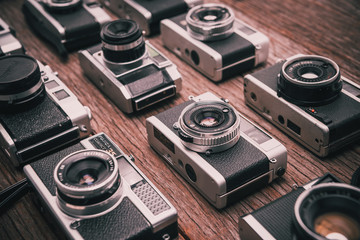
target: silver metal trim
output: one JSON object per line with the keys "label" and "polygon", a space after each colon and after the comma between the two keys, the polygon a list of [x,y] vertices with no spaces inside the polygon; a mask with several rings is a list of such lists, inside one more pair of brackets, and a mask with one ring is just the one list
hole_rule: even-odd
{"label": "silver metal trim", "polygon": [[2,52],[6,55],[7,54],[24,54],[24,50],[22,45],[18,39],[11,33],[11,30],[8,24],[0,18],[0,25],[3,29],[4,30],[0,31],[0,48]]}
{"label": "silver metal trim", "polygon": [[124,51],[132,49],[140,45],[144,40],[142,36],[140,38],[135,41],[128,44],[122,45],[118,45],[106,43],[107,42],[102,41],[102,46],[107,49],[114,51]]}
{"label": "silver metal trim", "polygon": [[256,232],[259,236],[260,237],[265,240],[277,240],[262,226],[252,215],[248,215],[244,217],[243,216],[243,220],[253,229],[257,231]]}

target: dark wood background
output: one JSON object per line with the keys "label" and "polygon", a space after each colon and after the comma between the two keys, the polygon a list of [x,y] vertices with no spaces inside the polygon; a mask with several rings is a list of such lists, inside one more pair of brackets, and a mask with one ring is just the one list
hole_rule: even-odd
{"label": "dark wood background", "polygon": [[[238,239],[238,218],[290,192],[293,184],[301,185],[327,172],[331,172],[348,184],[352,174],[360,164],[360,141],[355,142],[334,156],[320,159],[298,144],[250,109],[244,104],[243,89],[243,74],[217,84],[212,82],[186,64],[163,47],[159,35],[148,39],[154,45],[176,64],[183,78],[183,89],[177,97],[159,104],[139,113],[131,115],[124,114],[85,77],[79,65],[78,57],[76,52],[71,53],[67,61],[61,59],[53,47],[33,33],[28,27],[21,12],[22,0],[0,0],[0,16],[17,31],[17,37],[23,42],[28,54],[45,63],[59,73],[59,77],[78,97],[83,104],[89,106],[93,115],[92,126],[95,132],[105,132],[128,154],[132,154],[136,160],[136,164],[162,192],[178,210],[180,239]],[[284,144],[288,151],[288,170],[284,177],[274,182],[262,190],[243,199],[220,212],[213,207],[183,179],[168,166],[148,145],[145,124],[146,118],[186,101],[188,96],[201,94],[206,91],[211,91],[222,97],[228,98],[233,106],[247,117],[265,129]],[[267,0],[241,0],[237,1],[225,0],[223,2],[231,6],[235,11],[238,18],[266,34],[270,39],[270,54],[266,64],[253,70],[254,71],[270,66],[278,59],[282,59],[298,53],[317,54],[331,58],[339,65],[342,75],[360,84],[360,2],[356,0],[341,1],[333,0],[305,0],[299,1]],[[4,213],[0,213],[0,239],[55,239],[59,236],[54,234],[45,220],[28,195],[20,200]],[[14,168],[9,160],[0,152],[0,190],[24,178],[23,170]]]}

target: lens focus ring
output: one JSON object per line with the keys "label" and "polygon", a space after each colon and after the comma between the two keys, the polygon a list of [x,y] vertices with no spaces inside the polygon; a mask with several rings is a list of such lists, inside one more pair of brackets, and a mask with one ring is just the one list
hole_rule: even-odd
{"label": "lens focus ring", "polygon": [[278,95],[295,104],[307,106],[308,105],[320,105],[328,103],[334,100],[338,95],[342,88],[342,83],[339,68],[335,62],[327,58],[314,55],[301,55],[299,56],[295,56],[289,59],[283,64],[278,80]]}
{"label": "lens focus ring", "polygon": [[240,136],[240,118],[235,110],[229,105],[221,101],[200,101],[192,104],[185,108],[180,115],[178,123],[179,127],[179,137],[183,140],[183,144],[190,149],[199,152],[218,152],[223,151],[233,146],[238,140]]}
{"label": "lens focus ring", "polygon": [[229,37],[233,32],[233,25],[235,18],[233,11],[228,6],[220,4],[203,4],[190,9],[186,17],[187,29],[190,35],[196,39],[203,41],[211,41],[223,39]]}

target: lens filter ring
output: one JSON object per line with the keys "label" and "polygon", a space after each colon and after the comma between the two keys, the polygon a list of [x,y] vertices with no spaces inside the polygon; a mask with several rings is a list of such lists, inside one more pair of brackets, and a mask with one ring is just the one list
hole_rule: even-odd
{"label": "lens filter ring", "polygon": [[178,122],[179,130],[178,128],[179,136],[183,141],[183,144],[190,149],[197,152],[218,152],[226,150],[236,144],[240,136],[240,118],[235,109],[228,104],[222,101],[205,100],[197,102],[191,104],[184,109],[180,115]]}
{"label": "lens filter ring", "polygon": [[39,66],[36,60],[30,56],[24,55],[11,55],[0,58],[0,105],[1,109],[13,109],[15,106],[15,109],[24,105],[28,106],[28,105],[33,103],[40,99],[44,96],[45,88],[42,80]]}
{"label": "lens filter ring", "polygon": [[114,207],[121,197],[122,190],[121,183],[121,178],[119,171],[117,160],[110,154],[103,150],[82,150],[74,153],[67,156],[59,162],[54,171],[54,178],[57,189],[57,197],[59,208],[66,213],[73,216],[89,217],[107,212]]}
{"label": "lens filter ring", "polygon": [[223,39],[228,37],[234,32],[233,25],[235,20],[235,16],[232,10],[228,6],[221,4],[204,4],[197,6],[190,9],[186,16],[187,30],[192,37],[198,40],[203,41],[213,41]]}
{"label": "lens filter ring", "polygon": [[321,56],[313,55],[297,55],[289,59],[283,64],[278,80],[278,95],[295,104],[307,106],[311,105],[313,106],[326,104],[336,99],[342,88],[342,81],[338,65],[330,59]]}
{"label": "lens filter ring", "polygon": [[57,11],[65,11],[79,6],[82,2],[82,0],[43,0],[43,1],[50,10]]}
{"label": "lens filter ring", "polygon": [[314,239],[318,240],[335,239],[360,239],[360,189],[350,185],[342,183],[322,183],[311,188],[303,192],[296,200],[294,208],[294,219],[293,221],[298,239]]}
{"label": "lens filter ring", "polygon": [[104,58],[108,61],[117,63],[121,63],[130,62],[135,60],[143,56],[146,51],[145,42],[138,24],[134,21],[127,19],[120,19],[108,23],[104,25],[102,29],[100,34],[102,41],[102,47]]}

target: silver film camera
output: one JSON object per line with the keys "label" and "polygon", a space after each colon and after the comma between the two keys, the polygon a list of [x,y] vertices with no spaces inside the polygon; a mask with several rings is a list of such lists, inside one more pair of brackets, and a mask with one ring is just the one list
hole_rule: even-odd
{"label": "silver film camera", "polygon": [[168,98],[175,96],[181,89],[181,76],[175,65],[164,56],[148,42],[145,42],[138,24],[132,20],[120,19],[107,24],[102,28],[101,35],[102,43],[91,48],[79,52],[79,56],[80,64],[88,78],[102,91],[123,111],[127,113],[135,112]]}
{"label": "silver film camera", "polygon": [[165,46],[179,57],[213,81],[220,81],[236,74],[252,68],[267,60],[269,48],[269,39],[263,34],[236,18],[232,9],[227,6],[220,4],[204,4],[191,8],[187,14],[183,14],[167,19],[161,20],[161,32],[163,42]]}
{"label": "silver film camera", "polygon": [[360,138],[360,86],[341,76],[338,65],[330,59],[321,56],[313,55],[303,55],[299,54],[278,63],[273,66],[245,76],[244,87],[245,103],[251,107],[290,136],[298,141],[318,156],[323,157]]}
{"label": "silver film camera", "polygon": [[138,23],[143,30],[145,35],[150,35],[154,34],[159,33],[160,29],[160,21],[163,19],[168,18],[187,12],[188,9],[192,7],[202,3],[202,0],[137,0],[100,0],[105,6],[122,18],[132,19]]}
{"label": "silver film camera", "polygon": [[139,169],[133,163],[134,159],[127,156],[114,144],[110,138],[103,133],[99,133],[82,141],[43,158],[24,167],[24,171],[35,192],[42,207],[47,211],[45,216],[51,217],[47,220],[52,223],[69,239],[134,239],[169,240],[178,238],[177,212],[171,204]]}
{"label": "silver film camera", "polygon": [[20,42],[16,37],[15,35],[15,31],[0,18],[0,57],[4,55],[15,54],[24,54],[25,50]]}
{"label": "silver film camera", "polygon": [[285,173],[287,162],[287,151],[283,145],[243,117],[231,106],[211,93],[207,92],[184,103],[154,116],[147,118],[146,123],[149,144],[161,156],[212,204],[218,208],[222,208],[251,192],[266,185]]}
{"label": "silver film camera", "polygon": [[247,215],[241,217],[239,221],[239,232],[241,240],[286,240],[290,239],[295,240],[354,240],[360,239],[360,188],[339,182],[337,178],[331,174],[327,173],[322,177],[314,180],[259,209]]}
{"label": "silver film camera", "polygon": [[85,137],[89,135],[92,130],[90,124],[91,114],[89,109],[81,104],[76,97],[60,80],[55,73],[51,70],[49,66],[45,66],[31,57],[24,55],[10,55],[0,58],[0,144],[5,153],[12,161],[16,166],[34,159],[62,146]]}
{"label": "silver film camera", "polygon": [[106,23],[111,21],[110,16],[105,12],[97,1],[93,0],[25,0],[23,7],[23,11],[27,21],[33,30],[56,47],[61,56],[66,57],[68,52],[71,51],[84,48],[100,42],[99,34],[102,26]]}

